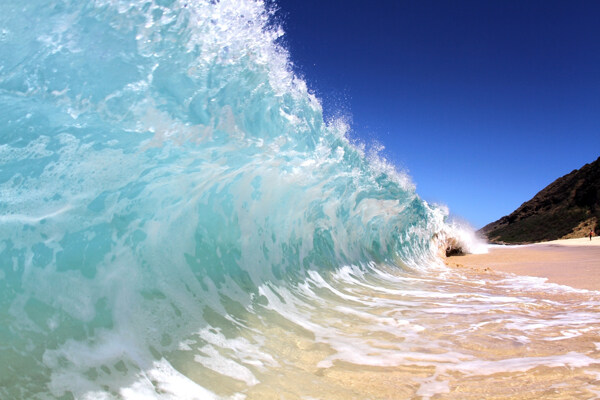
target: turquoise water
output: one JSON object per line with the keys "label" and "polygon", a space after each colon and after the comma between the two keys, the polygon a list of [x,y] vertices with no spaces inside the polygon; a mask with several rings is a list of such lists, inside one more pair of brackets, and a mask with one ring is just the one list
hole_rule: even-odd
{"label": "turquoise water", "polygon": [[[324,121],[320,104],[290,68],[287,52],[277,43],[283,33],[261,2],[225,0],[221,1],[23,1],[4,0],[0,5],[0,358],[0,395],[1,399],[60,398],[104,399],[111,398],[269,398],[283,392],[285,398],[334,398],[333,387],[346,398],[365,398],[361,391],[349,395],[338,381],[323,378],[342,363],[384,368],[406,364],[428,346],[443,358],[425,357],[416,365],[434,372],[407,374],[417,380],[422,394],[447,392],[446,365],[487,357],[462,354],[424,333],[438,328],[428,311],[440,309],[440,304],[427,299],[461,299],[462,283],[467,279],[445,271],[436,256],[441,241],[461,233],[445,222],[447,211],[420,200],[409,178],[347,136],[348,128],[342,121]],[[476,278],[467,291],[473,314],[487,298],[491,304],[519,304],[515,312],[530,312],[517,299],[480,291]],[[590,355],[569,355],[563,365],[586,366],[594,363]],[[596,302],[583,318],[583,328],[597,327]],[[391,353],[389,345],[410,342],[410,353]],[[458,371],[476,371],[462,365]]]}

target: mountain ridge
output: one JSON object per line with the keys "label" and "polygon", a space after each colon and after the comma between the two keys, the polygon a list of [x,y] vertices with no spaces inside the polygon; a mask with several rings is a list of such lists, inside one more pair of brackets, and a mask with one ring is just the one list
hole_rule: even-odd
{"label": "mountain ridge", "polygon": [[599,227],[600,217],[600,158],[555,180],[510,214],[481,228],[478,232],[487,238],[491,243],[521,244],[552,240],[586,236],[592,228],[596,233]]}

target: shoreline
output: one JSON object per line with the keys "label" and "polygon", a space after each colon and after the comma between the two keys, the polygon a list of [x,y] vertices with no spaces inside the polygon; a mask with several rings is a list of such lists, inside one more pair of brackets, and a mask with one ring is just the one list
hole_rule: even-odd
{"label": "shoreline", "polygon": [[495,271],[511,273],[518,275],[546,278],[548,282],[569,286],[578,289],[595,290],[600,291],[600,237],[593,237],[591,241],[586,237],[573,239],[564,239],[525,245],[488,245],[488,253],[480,254],[452,255],[446,258],[446,265],[455,268],[469,268],[480,272],[487,271]]}

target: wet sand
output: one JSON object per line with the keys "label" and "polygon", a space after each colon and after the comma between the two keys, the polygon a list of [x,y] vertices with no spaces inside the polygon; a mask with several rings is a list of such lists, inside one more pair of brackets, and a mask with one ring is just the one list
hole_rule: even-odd
{"label": "wet sand", "polygon": [[532,276],[546,278],[550,282],[569,286],[574,288],[592,290],[600,290],[600,237],[594,237],[591,241],[587,238],[567,239],[529,245],[509,246],[497,246],[491,245],[487,254],[472,254],[448,257],[446,261],[447,265],[460,268],[468,268],[483,271],[497,271],[513,273],[519,275]]}

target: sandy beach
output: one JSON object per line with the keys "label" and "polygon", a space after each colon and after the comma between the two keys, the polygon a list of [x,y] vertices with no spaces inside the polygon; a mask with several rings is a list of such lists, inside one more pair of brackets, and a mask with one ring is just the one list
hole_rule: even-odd
{"label": "sandy beach", "polygon": [[502,246],[490,245],[489,252],[485,254],[471,254],[447,257],[447,265],[455,267],[482,270],[507,272],[521,275],[547,278],[549,282],[570,286],[574,288],[592,290],[600,290],[600,237],[595,237],[591,240],[587,238],[566,239],[528,245],[508,246]]}

